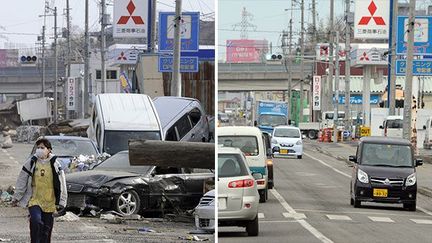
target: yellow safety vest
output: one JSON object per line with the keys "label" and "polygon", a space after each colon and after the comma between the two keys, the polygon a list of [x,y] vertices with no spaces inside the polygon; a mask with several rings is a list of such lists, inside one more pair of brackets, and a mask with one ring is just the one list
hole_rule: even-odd
{"label": "yellow safety vest", "polygon": [[56,211],[55,202],[55,198],[53,180],[53,173],[52,168],[50,162],[42,163],[37,161],[36,165],[32,180],[32,185],[33,193],[31,198],[29,202],[29,207],[37,205],[41,207],[42,211],[46,213],[51,213]]}

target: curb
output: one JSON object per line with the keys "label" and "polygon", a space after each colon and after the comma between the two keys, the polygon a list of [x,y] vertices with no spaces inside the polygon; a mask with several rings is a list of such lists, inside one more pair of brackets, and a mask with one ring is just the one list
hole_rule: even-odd
{"label": "curb", "polygon": [[432,190],[428,189],[424,187],[419,187],[417,190],[419,191],[417,192],[425,196],[430,197],[432,198]]}

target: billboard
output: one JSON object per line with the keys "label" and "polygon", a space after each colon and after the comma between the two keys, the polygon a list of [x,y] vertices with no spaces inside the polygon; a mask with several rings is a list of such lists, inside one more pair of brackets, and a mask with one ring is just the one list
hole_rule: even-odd
{"label": "billboard", "polygon": [[[416,16],[414,26],[414,55],[432,55],[432,37],[431,39],[432,31],[432,16]],[[396,43],[396,51],[397,55],[406,55],[407,51],[408,27],[408,16],[398,16]]]}
{"label": "billboard", "polygon": [[113,38],[144,38],[149,39],[150,26],[151,6],[150,0],[115,0],[114,3],[113,30]]}
{"label": "billboard", "polygon": [[[195,51],[195,52],[199,50],[199,40],[200,18],[199,20],[200,12],[182,12],[182,16],[180,29],[181,39],[181,50],[184,51]],[[175,12],[159,12],[159,52],[172,52],[174,48]]]}
{"label": "billboard", "polygon": [[258,63],[262,62],[262,57],[265,57],[265,55],[268,51],[268,40],[251,40],[244,39],[240,40],[226,40],[226,63]]}
{"label": "billboard", "polygon": [[18,49],[0,49],[0,68],[11,67],[16,67],[19,65],[18,58],[19,60],[19,56]]}
{"label": "billboard", "polygon": [[388,65],[387,57],[385,54],[388,50],[388,44],[384,44],[378,43],[376,44],[368,43],[366,44],[353,44],[351,53],[351,66],[355,66],[357,67],[365,65]]}
{"label": "billboard", "polygon": [[354,38],[359,39],[389,39],[389,28],[390,20],[389,22],[390,10],[390,0],[355,0],[354,27]]}

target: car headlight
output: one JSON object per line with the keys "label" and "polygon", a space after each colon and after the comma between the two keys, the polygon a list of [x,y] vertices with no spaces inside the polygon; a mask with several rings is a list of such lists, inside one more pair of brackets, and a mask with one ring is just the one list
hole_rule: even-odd
{"label": "car headlight", "polygon": [[84,189],[84,192],[92,193],[97,194],[101,194],[99,193],[105,194],[109,192],[110,190],[109,188],[105,187],[100,188],[96,188],[86,187],[88,188]]}
{"label": "car headlight", "polygon": [[360,182],[365,183],[369,183],[369,181],[367,173],[366,173],[360,169],[358,169],[357,173],[357,177]]}
{"label": "car headlight", "polygon": [[296,145],[301,145],[302,143],[301,139],[300,141],[299,139],[296,143]]}
{"label": "car headlight", "polygon": [[278,141],[276,139],[272,139],[271,142],[273,144],[278,144]]}
{"label": "car headlight", "polygon": [[416,173],[412,173],[414,174],[409,175],[406,180],[405,185],[408,186],[413,186],[416,182]]}

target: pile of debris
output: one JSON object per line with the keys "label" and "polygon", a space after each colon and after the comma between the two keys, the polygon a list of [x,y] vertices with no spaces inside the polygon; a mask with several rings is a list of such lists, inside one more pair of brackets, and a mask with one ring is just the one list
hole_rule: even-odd
{"label": "pile of debris", "polygon": [[89,119],[78,119],[74,120],[68,120],[60,121],[56,124],[53,123],[48,125],[47,129],[50,135],[59,135],[61,134],[73,136],[80,136],[85,137],[87,136],[86,132],[88,127],[89,127],[90,121]]}
{"label": "pile of debris", "polygon": [[0,205],[4,204],[9,205],[7,204],[11,204],[13,197],[15,189],[15,187],[14,186],[10,186],[6,189],[4,189],[0,188]]}

